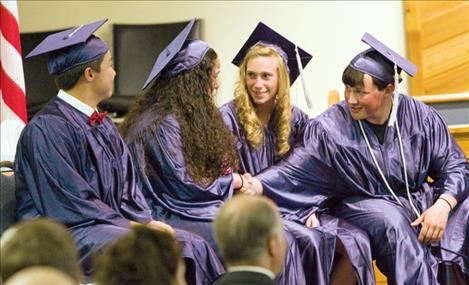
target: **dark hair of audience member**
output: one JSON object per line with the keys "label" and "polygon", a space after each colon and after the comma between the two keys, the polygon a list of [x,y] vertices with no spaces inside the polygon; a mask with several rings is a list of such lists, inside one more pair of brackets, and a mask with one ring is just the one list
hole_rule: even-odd
{"label": "dark hair of audience member", "polygon": [[127,235],[115,243],[108,246],[103,253],[97,259],[95,263],[95,278],[98,284],[103,285],[118,285],[122,284],[131,285],[156,284],[172,285],[176,283],[176,275],[181,259],[181,250],[175,239],[165,232],[158,231],[142,226],[134,229]]}

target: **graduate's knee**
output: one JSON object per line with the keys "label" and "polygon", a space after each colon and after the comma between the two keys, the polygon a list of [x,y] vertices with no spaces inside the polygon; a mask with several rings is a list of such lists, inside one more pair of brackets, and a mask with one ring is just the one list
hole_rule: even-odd
{"label": "graduate's knee", "polygon": [[416,230],[410,226],[410,222],[406,218],[401,215],[387,216],[389,215],[382,215],[375,223],[371,224],[365,229],[372,246],[373,255],[374,257],[381,256],[394,255],[398,247],[405,252],[406,247],[412,247],[412,244],[419,243]]}
{"label": "graduate's knee", "polygon": [[410,225],[410,221],[408,219],[401,215],[394,215],[392,216],[383,216],[382,220],[383,224],[383,225],[388,231],[392,231],[396,233],[396,234],[400,234],[412,232],[416,232],[415,231]]}
{"label": "graduate's knee", "polygon": [[176,239],[181,246],[182,250],[182,256],[186,258],[194,258],[194,256],[199,256],[204,258],[208,258],[213,255],[214,257],[216,252],[217,248],[212,248],[208,242],[202,237],[195,233],[180,229],[175,228],[176,234]]}
{"label": "graduate's knee", "polygon": [[176,233],[176,238],[180,243],[187,244],[205,244],[206,242],[204,238],[197,234],[196,233],[177,228],[174,228],[174,229]]}

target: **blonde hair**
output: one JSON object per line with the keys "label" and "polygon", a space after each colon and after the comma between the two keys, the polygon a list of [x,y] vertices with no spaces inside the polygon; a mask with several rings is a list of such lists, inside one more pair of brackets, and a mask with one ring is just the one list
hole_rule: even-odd
{"label": "blonde hair", "polygon": [[286,64],[283,59],[274,48],[266,45],[258,44],[250,49],[247,53],[239,69],[239,79],[236,84],[234,95],[234,100],[236,108],[236,114],[240,124],[243,129],[252,148],[256,149],[260,147],[264,139],[263,127],[252,100],[248,93],[245,81],[246,75],[247,63],[252,59],[259,57],[273,57],[277,59],[278,63],[278,92],[276,96],[276,110],[278,119],[276,129],[276,153],[280,158],[287,154],[291,147],[288,142],[291,126],[290,81]]}

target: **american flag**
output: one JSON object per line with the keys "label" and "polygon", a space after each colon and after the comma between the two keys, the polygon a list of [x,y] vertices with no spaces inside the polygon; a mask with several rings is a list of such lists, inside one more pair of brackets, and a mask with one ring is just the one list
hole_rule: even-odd
{"label": "american flag", "polygon": [[1,46],[0,55],[0,84],[1,106],[0,121],[1,137],[0,152],[2,161],[7,160],[13,161],[16,149],[17,142],[21,132],[27,122],[24,76],[22,62],[22,55],[19,30],[18,10],[16,1],[8,0],[0,0],[0,42]]}

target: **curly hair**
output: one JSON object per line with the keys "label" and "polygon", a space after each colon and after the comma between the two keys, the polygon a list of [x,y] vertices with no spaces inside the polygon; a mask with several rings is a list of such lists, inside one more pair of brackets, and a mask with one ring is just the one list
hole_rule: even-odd
{"label": "curly hair", "polygon": [[144,226],[141,226],[134,229],[121,239],[113,244],[110,244],[105,250],[96,260],[96,271],[95,276],[99,284],[106,285],[132,284],[136,285],[155,284],[174,284],[178,265],[181,259],[181,251],[180,247],[170,235],[164,232],[150,229]]}
{"label": "curly hair", "polygon": [[258,115],[257,110],[251,97],[247,89],[246,82],[246,72],[248,62],[253,59],[259,57],[271,57],[277,60],[278,64],[278,93],[276,97],[276,106],[274,110],[278,113],[278,119],[275,132],[276,134],[276,146],[277,156],[282,157],[286,155],[290,150],[290,146],[288,140],[290,133],[291,116],[290,89],[290,81],[286,64],[282,58],[274,48],[260,44],[251,48],[247,53],[239,69],[239,79],[236,84],[234,95],[234,100],[236,108],[236,114],[240,124],[245,132],[247,139],[253,148],[258,149],[264,140],[263,127]]}
{"label": "curly hair", "polygon": [[[157,131],[160,123],[169,114],[173,113],[180,126],[183,150],[188,171],[194,181],[202,185],[208,185],[216,179],[226,174],[226,170],[230,168],[236,170],[238,166],[238,158],[235,145],[235,139],[224,122],[215,102],[211,85],[212,79],[212,72],[217,55],[211,48],[199,65],[190,70],[185,71],[173,77],[158,78],[152,87],[141,97],[136,102],[130,109],[120,130],[127,143],[143,138],[142,134],[148,129],[153,132]],[[146,170],[143,159],[137,159],[141,167]],[[147,122],[145,127],[140,122]]]}

